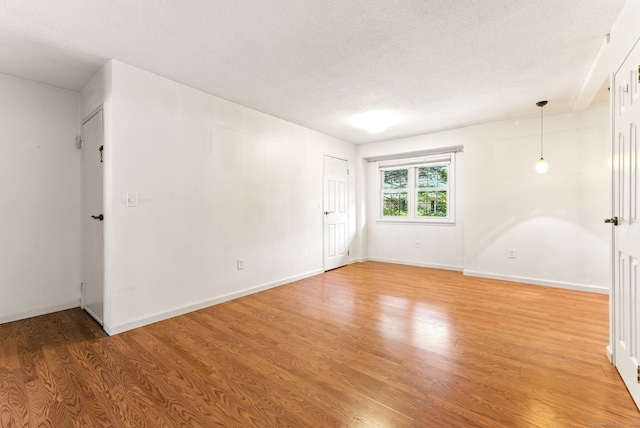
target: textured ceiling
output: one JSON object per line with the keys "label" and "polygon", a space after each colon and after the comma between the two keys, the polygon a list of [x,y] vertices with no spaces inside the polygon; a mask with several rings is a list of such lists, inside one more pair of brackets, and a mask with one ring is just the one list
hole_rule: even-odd
{"label": "textured ceiling", "polygon": [[[79,92],[97,70],[113,58],[229,100],[324,133],[357,143],[384,140],[498,120],[538,115],[537,100],[549,99],[545,114],[570,110],[604,39],[621,10],[625,0],[182,0],[0,0],[0,73]],[[380,134],[369,134],[350,123],[352,116],[381,109],[397,114],[399,122]]]}

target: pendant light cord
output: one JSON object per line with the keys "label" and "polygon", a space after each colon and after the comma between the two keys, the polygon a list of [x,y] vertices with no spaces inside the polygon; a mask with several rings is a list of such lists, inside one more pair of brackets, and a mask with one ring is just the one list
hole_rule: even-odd
{"label": "pendant light cord", "polygon": [[541,160],[543,157],[543,112],[544,106],[541,106],[541,129],[540,133],[541,139]]}
{"label": "pendant light cord", "polygon": [[549,102],[545,100],[546,101],[540,101],[536,103],[537,106],[541,108],[541,112],[540,129],[541,127],[540,136],[541,140],[540,147],[541,155],[541,159],[543,159],[543,110],[544,106]]}

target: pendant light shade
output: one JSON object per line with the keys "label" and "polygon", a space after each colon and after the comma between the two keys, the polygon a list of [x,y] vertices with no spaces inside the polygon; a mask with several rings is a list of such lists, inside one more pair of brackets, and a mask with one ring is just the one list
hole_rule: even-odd
{"label": "pendant light shade", "polygon": [[540,130],[540,158],[536,164],[535,168],[537,173],[542,174],[546,173],[549,167],[548,162],[544,159],[543,152],[543,107],[549,102],[545,100],[546,101],[540,101],[535,104],[541,108]]}

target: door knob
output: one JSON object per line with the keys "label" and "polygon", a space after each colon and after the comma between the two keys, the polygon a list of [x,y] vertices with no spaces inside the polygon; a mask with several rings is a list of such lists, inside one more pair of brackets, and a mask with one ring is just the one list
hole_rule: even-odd
{"label": "door knob", "polygon": [[607,223],[611,223],[615,226],[619,225],[618,224],[618,218],[617,216],[613,216],[615,217],[605,219],[604,222]]}
{"label": "door knob", "polygon": [[91,218],[96,219],[100,221],[103,221],[104,217],[103,214],[100,214],[96,216],[92,215],[91,214]]}
{"label": "door knob", "polygon": [[326,215],[335,213],[330,211],[325,211],[324,214]]}

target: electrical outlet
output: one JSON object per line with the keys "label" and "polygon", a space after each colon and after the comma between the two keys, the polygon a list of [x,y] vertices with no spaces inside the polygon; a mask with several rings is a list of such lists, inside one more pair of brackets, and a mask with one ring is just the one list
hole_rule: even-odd
{"label": "electrical outlet", "polygon": [[244,268],[244,260],[245,259],[241,258],[237,260],[237,270],[243,270]]}
{"label": "electrical outlet", "polygon": [[138,194],[136,193],[127,193],[126,196],[126,206],[129,207],[137,207],[138,205]]}
{"label": "electrical outlet", "polygon": [[508,257],[511,259],[516,259],[516,250],[514,249],[509,249]]}

